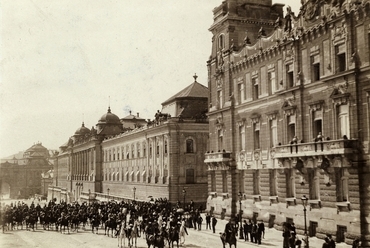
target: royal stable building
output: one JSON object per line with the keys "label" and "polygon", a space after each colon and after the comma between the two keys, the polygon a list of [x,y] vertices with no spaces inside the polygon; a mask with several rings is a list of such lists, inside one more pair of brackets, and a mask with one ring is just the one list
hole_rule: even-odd
{"label": "royal stable building", "polygon": [[208,88],[198,83],[195,76],[195,81],[187,87],[162,103],[162,110],[156,112],[153,120],[146,120],[136,115],[131,114],[121,119],[110,110],[100,118],[96,126],[90,129],[86,128],[83,124],[60,150],[55,162],[54,187],[49,188],[49,196],[63,201],[83,201],[130,200],[149,201],[153,199],[167,199],[172,203],[193,201],[198,204],[204,204],[207,197],[207,169],[204,162],[208,139],[208,120],[206,115],[209,93]]}
{"label": "royal stable building", "polygon": [[297,16],[288,6],[284,16],[282,4],[272,4],[272,0],[246,1],[227,0],[213,10],[214,22],[209,29],[213,34],[211,55],[208,64],[208,80],[210,93],[208,114],[210,127],[209,148],[204,160],[208,168],[208,189],[207,210],[221,217],[233,217],[241,211],[243,218],[261,220],[280,230],[285,222],[294,222],[299,233],[303,234],[305,226],[304,209],[301,198],[308,198],[306,210],[309,236],[323,237],[330,233],[337,242],[351,243],[356,238],[361,238],[364,246],[369,247],[370,197],[369,125],[370,83],[370,0],[344,1],[326,1],[304,0]]}

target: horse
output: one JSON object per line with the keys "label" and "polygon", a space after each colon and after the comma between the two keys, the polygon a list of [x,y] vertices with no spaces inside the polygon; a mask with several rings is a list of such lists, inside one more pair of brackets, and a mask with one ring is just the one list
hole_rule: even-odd
{"label": "horse", "polygon": [[228,242],[230,248],[233,244],[235,248],[237,247],[236,231],[234,230],[230,233],[230,237],[229,235],[228,239],[226,233],[220,233],[220,238],[222,242],[223,246],[223,248],[225,248],[225,246]]}
{"label": "horse", "polygon": [[146,236],[146,240],[148,247],[149,248],[150,248],[151,245],[153,245],[153,247],[162,248],[164,248],[164,238],[162,234],[163,233],[158,233],[160,234],[147,234]]}
{"label": "horse", "polygon": [[96,229],[96,234],[98,234],[98,230],[100,225],[100,220],[98,216],[96,215],[94,215],[90,220],[92,231],[92,233],[94,233],[94,229]]}
{"label": "horse", "polygon": [[168,231],[168,237],[169,247],[173,247],[173,243],[175,242],[177,243],[177,247],[179,247],[180,236],[179,233],[179,227],[177,226],[173,227],[170,227]]}
{"label": "horse", "polygon": [[[106,234],[109,238],[109,231],[111,230],[112,235],[112,239],[115,235],[114,234],[114,230],[115,232],[117,228],[117,224],[118,226],[116,219],[112,217],[113,218],[110,218],[104,222],[105,228],[105,236]],[[108,233],[107,231],[108,229]]]}
{"label": "horse", "polygon": [[36,214],[34,213],[29,213],[31,214],[27,214],[25,218],[26,226],[26,230],[28,230],[32,229],[34,232],[35,228],[35,224],[37,223],[38,219]]}
{"label": "horse", "polygon": [[135,243],[135,247],[137,247],[137,237],[140,237],[138,225],[139,224],[138,220],[135,220],[134,223],[129,229],[131,229],[128,233],[128,243],[131,248]]}
{"label": "horse", "polygon": [[68,235],[70,233],[69,230],[69,222],[70,222],[67,216],[62,215],[59,219],[58,217],[57,224],[58,225],[60,226],[60,231],[62,234],[63,230],[65,234],[65,230],[67,226]]}
{"label": "horse", "polygon": [[[125,247],[125,239],[128,239],[128,231],[126,227],[124,226],[126,226],[126,222],[124,221],[122,221],[119,227],[119,232],[117,236],[118,236],[118,247]],[[129,245],[129,240],[128,243]]]}

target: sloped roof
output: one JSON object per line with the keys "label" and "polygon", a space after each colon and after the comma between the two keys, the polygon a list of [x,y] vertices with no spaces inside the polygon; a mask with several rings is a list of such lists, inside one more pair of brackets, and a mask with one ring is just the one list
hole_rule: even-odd
{"label": "sloped roof", "polygon": [[161,104],[164,105],[175,100],[175,99],[182,98],[208,98],[209,92],[208,88],[205,86],[196,81],[191,84],[173,96]]}

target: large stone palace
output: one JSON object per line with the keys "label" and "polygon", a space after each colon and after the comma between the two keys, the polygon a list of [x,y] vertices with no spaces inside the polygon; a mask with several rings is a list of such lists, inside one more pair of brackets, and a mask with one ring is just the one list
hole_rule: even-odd
{"label": "large stone palace", "polygon": [[299,13],[293,13],[288,5],[284,16],[282,4],[272,4],[272,0],[227,0],[213,10],[214,21],[209,30],[213,33],[211,56],[208,61],[208,87],[210,91],[209,106],[209,150],[204,157],[208,170],[208,190],[207,209],[220,217],[234,217],[240,213],[243,218],[262,220],[270,226],[281,229],[284,222],[294,222],[299,233],[304,233],[306,212],[309,236],[323,237],[330,233],[337,242],[350,243],[359,236],[369,248],[370,236],[370,173],[369,152],[370,120],[370,0],[303,0]]}
{"label": "large stone palace", "polygon": [[49,197],[69,202],[77,200],[82,201],[107,200],[133,200],[148,201],[152,199],[166,198],[172,203],[193,201],[198,204],[204,204],[207,197],[207,169],[204,162],[208,139],[208,119],[206,115],[209,93],[208,88],[196,82],[197,76],[194,76],[195,81],[187,87],[162,103],[162,109],[153,114],[155,118],[146,120],[137,115],[132,114],[120,119],[117,115],[113,114],[110,108],[99,120],[95,127],[90,129],[82,125],[60,148],[59,154],[55,157],[54,168],[54,184],[49,189]]}
{"label": "large stone palace", "polygon": [[13,199],[22,199],[32,197],[36,195],[46,195],[48,186],[52,184],[52,172],[53,166],[51,157],[53,156],[54,152],[53,150],[49,150],[43,146],[39,141],[25,151],[0,160],[0,199],[12,198]]}

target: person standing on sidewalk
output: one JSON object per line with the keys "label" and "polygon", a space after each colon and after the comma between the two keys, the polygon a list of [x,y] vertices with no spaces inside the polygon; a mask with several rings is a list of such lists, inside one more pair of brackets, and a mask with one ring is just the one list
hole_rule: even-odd
{"label": "person standing on sidewalk", "polygon": [[217,220],[214,215],[212,218],[212,227],[213,233],[215,233],[215,229],[217,222]]}
{"label": "person standing on sidewalk", "polygon": [[199,215],[197,221],[198,227],[199,232],[201,229],[203,219],[199,213]]}
{"label": "person standing on sidewalk", "polygon": [[327,234],[327,238],[329,239],[329,248],[335,248],[336,246],[335,242],[332,238],[332,235],[331,234]]}
{"label": "person standing on sidewalk", "polygon": [[246,220],[244,220],[243,226],[244,240],[246,241],[250,240],[248,238],[248,233],[250,233],[249,226]]}
{"label": "person standing on sidewalk", "polygon": [[211,217],[209,213],[207,213],[206,216],[206,230],[208,230],[208,226],[211,231]]}

